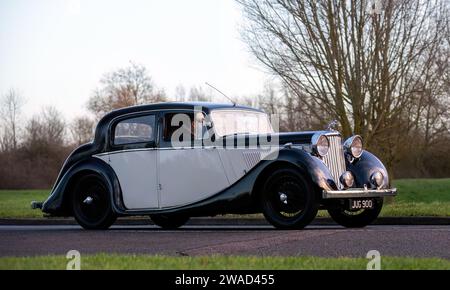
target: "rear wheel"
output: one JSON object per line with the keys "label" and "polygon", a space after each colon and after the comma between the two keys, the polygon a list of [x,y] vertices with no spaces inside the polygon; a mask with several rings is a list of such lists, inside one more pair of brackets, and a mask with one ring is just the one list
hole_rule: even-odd
{"label": "rear wheel", "polygon": [[261,196],[261,204],[264,216],[272,225],[279,229],[301,229],[308,225],[316,216],[318,209],[315,193],[311,182],[296,170],[292,169],[279,169],[269,176],[264,186]]}
{"label": "rear wheel", "polygon": [[189,217],[181,215],[172,215],[159,214],[155,215],[151,215],[150,217],[156,226],[157,225],[164,229],[176,229],[186,224],[189,219]]}
{"label": "rear wheel", "polygon": [[382,209],[383,203],[383,198],[374,199],[374,206],[372,209],[354,210],[349,210],[342,206],[340,207],[333,207],[328,209],[328,212],[334,221],[339,224],[345,227],[350,228],[361,228],[366,226],[372,223],[376,220]]}
{"label": "rear wheel", "polygon": [[72,208],[74,216],[77,221],[83,228],[91,230],[104,230],[109,228],[116,220],[116,216],[112,211],[109,192],[102,179],[96,175],[86,175],[78,181],[72,195]]}

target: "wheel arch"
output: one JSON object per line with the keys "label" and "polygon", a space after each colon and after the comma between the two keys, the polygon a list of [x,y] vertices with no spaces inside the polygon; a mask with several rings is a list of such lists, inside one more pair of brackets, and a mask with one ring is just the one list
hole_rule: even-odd
{"label": "wheel arch", "polygon": [[319,159],[302,150],[296,149],[284,149],[279,152],[279,156],[266,165],[260,172],[254,183],[251,193],[253,197],[257,198],[261,192],[263,186],[268,176],[278,169],[287,168],[295,169],[296,170],[311,182],[317,194],[321,194],[322,189],[330,190],[332,187],[334,182],[328,169]]}
{"label": "wheel arch", "polygon": [[254,198],[258,198],[260,195],[262,191],[264,185],[268,177],[276,171],[280,169],[294,169],[298,171],[302,174],[306,176],[305,171],[301,168],[287,161],[275,161],[264,168],[259,175],[256,180],[253,187],[252,192],[252,196],[254,196]]}
{"label": "wheel arch", "polygon": [[64,191],[61,207],[64,210],[71,215],[73,214],[71,209],[70,202],[70,198],[74,191],[77,183],[85,176],[92,175],[94,175],[100,178],[105,183],[106,183],[103,176],[97,172],[91,169],[83,169],[81,170],[76,172],[72,175],[68,181]]}
{"label": "wheel arch", "polygon": [[75,164],[68,170],[55,186],[50,195],[43,205],[43,212],[53,216],[71,216],[72,212],[70,204],[70,196],[74,189],[77,182],[81,177],[92,174],[100,177],[105,184],[110,194],[110,198],[114,212],[119,213],[123,204],[121,191],[119,181],[112,168],[105,162],[99,159],[91,157]]}

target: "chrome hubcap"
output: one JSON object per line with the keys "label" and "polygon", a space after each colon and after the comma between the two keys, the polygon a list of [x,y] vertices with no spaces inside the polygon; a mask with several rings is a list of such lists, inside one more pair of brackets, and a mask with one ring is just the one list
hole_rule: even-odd
{"label": "chrome hubcap", "polygon": [[83,202],[84,204],[91,205],[93,203],[94,199],[92,197],[88,196]]}
{"label": "chrome hubcap", "polygon": [[279,195],[280,197],[280,201],[285,204],[287,204],[287,195],[285,193],[281,193],[280,191]]}

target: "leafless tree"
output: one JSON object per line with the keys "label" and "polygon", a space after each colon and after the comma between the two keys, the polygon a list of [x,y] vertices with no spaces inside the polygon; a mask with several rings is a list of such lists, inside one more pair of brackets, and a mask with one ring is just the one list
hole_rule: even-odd
{"label": "leafless tree", "polygon": [[82,117],[77,117],[71,122],[70,126],[70,130],[72,139],[75,143],[75,145],[79,145],[87,143],[92,141],[93,139],[95,127],[94,129],[94,121],[90,118],[86,116],[80,116]]}
{"label": "leafless tree", "polygon": [[19,123],[23,106],[25,102],[24,98],[14,89],[10,89],[9,92],[2,96],[0,103],[0,117],[1,121],[0,126],[1,130],[0,143],[0,149],[3,151],[16,150],[18,146],[18,138],[20,129],[20,125]]}
{"label": "leafless tree", "polygon": [[282,113],[282,111],[283,105],[279,96],[278,95],[277,89],[273,83],[269,82],[267,82],[264,88],[263,93],[258,96],[258,104],[259,108],[263,109],[266,113],[271,114],[278,114]]}
{"label": "leafless tree", "polygon": [[175,100],[179,102],[181,102],[185,101],[186,97],[186,92],[185,87],[181,84],[180,84],[176,87],[175,92]]}
{"label": "leafless tree", "polygon": [[61,146],[65,144],[65,128],[66,124],[62,115],[62,114],[53,107],[44,107],[40,114],[32,117],[25,128],[24,145],[30,149],[39,147],[45,151],[45,147],[57,146]]}
{"label": "leafless tree", "polygon": [[0,187],[19,188],[47,188],[51,186],[55,179],[61,166],[68,154],[72,149],[67,143],[65,139],[65,122],[61,114],[55,109],[51,107],[43,108],[40,113],[32,117],[27,123],[24,129],[23,140],[17,150],[14,151],[9,154],[0,154],[0,160],[6,164],[5,168],[0,169],[0,174],[5,178],[0,185]]}
{"label": "leafless tree", "polygon": [[88,109],[98,116],[101,116],[112,110],[129,106],[165,101],[166,97],[164,90],[157,89],[148,73],[146,68],[142,65],[131,63],[128,67],[122,68],[104,75],[100,82],[100,87],[96,89],[93,95],[88,102]]}
{"label": "leafless tree", "polygon": [[280,123],[280,129],[287,131],[315,130],[321,127],[321,121],[312,113],[311,106],[306,106],[304,101],[308,97],[304,95],[297,95],[292,92],[287,86],[284,86],[282,90],[282,95],[284,104],[284,108],[281,112]]}
{"label": "leafless tree", "polygon": [[234,101],[241,105],[249,106],[252,107],[256,107],[262,109],[259,103],[260,95],[257,99],[253,96],[239,96],[241,97],[237,97]]}
{"label": "leafless tree", "polygon": [[191,101],[207,102],[212,100],[212,96],[210,94],[206,93],[204,89],[200,86],[194,86],[190,88],[189,99]]}
{"label": "leafless tree", "polygon": [[[239,0],[247,20],[243,32],[243,38],[257,59],[277,76],[282,79],[296,99],[297,105],[306,108],[313,118],[319,120],[323,125],[333,119],[337,119],[345,136],[355,133],[362,135],[367,144],[371,144],[393,163],[405,132],[413,128],[410,113],[415,109],[426,113],[427,98],[433,98],[437,103],[435,86],[437,80],[433,62],[441,54],[448,54],[449,47],[444,44],[446,31],[449,25],[449,7],[446,1],[405,0],[399,1],[381,1],[381,9],[372,9],[372,1],[358,0],[345,1],[335,0],[309,0],[299,1],[277,0]],[[444,63],[447,68],[449,63],[447,58]],[[441,114],[433,109],[434,114]],[[449,111],[445,106],[443,111]]]}

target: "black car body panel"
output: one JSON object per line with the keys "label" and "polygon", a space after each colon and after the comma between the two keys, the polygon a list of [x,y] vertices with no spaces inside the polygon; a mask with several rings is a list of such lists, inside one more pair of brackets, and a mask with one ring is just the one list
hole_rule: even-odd
{"label": "black car body panel", "polygon": [[353,162],[347,162],[347,170],[351,171],[354,174],[356,186],[362,188],[365,186],[370,186],[371,184],[370,178],[374,172],[378,171],[382,173],[384,177],[384,182],[381,188],[385,189],[390,187],[390,182],[387,170],[381,161],[374,155],[368,151],[364,151],[361,157],[357,159]]}

